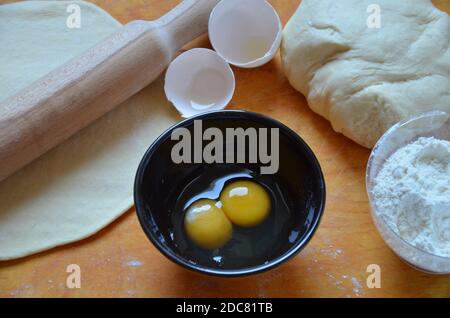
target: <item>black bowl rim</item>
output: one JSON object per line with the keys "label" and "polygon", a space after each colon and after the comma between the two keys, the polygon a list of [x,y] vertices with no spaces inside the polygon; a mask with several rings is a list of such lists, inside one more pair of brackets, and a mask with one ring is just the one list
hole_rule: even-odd
{"label": "black bowl rim", "polygon": [[[261,273],[274,268],[284,263],[292,258],[305,248],[316,231],[319,225],[324,212],[326,200],[326,188],[325,181],[321,167],[314,153],[304,140],[295,132],[287,126],[276,120],[262,114],[243,110],[221,110],[203,113],[183,120],[173,125],[164,131],[150,146],[144,155],[138,167],[134,185],[134,197],[135,207],[139,222],[146,235],[156,248],[171,261],[187,269],[207,275],[225,277],[238,277],[251,275]],[[304,236],[302,240],[297,241],[291,248],[278,257],[266,263],[246,268],[234,270],[226,270],[210,268],[189,262],[181,256],[173,252],[161,242],[154,234],[145,220],[141,186],[144,176],[150,160],[161,144],[170,138],[171,132],[176,128],[189,126],[195,120],[219,119],[224,116],[240,118],[245,117],[261,123],[276,126],[286,134],[292,142],[300,144],[305,151],[305,154],[309,160],[309,164],[316,170],[319,176],[319,185],[321,190],[320,205],[317,212],[318,216]]]}

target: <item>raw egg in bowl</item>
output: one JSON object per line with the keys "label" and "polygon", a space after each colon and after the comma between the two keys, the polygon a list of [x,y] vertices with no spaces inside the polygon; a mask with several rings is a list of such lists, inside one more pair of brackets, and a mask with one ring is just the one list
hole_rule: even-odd
{"label": "raw egg in bowl", "polygon": [[273,268],[291,258],[304,248],[312,237],[319,224],[325,205],[325,184],[319,163],[308,145],[294,132],[276,120],[251,112],[225,110],[205,113],[185,120],[168,129],[150,147],[142,159],[136,175],[134,193],[137,214],[144,232],[159,251],[171,260],[186,268],[206,274],[229,277],[253,274]]}

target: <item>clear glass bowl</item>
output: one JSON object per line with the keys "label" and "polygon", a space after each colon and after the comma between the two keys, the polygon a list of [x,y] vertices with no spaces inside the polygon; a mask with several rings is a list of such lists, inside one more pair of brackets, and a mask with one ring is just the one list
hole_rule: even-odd
{"label": "clear glass bowl", "polygon": [[377,203],[373,196],[374,180],[386,160],[398,149],[414,141],[420,137],[433,137],[450,141],[450,114],[439,111],[434,111],[421,114],[400,122],[393,126],[382,136],[373,149],[369,159],[366,174],[366,188],[368,193],[372,217],[377,228],[384,240],[397,255],[413,267],[428,273],[437,274],[450,274],[450,258],[434,255],[410,244],[396,233],[377,212]]}

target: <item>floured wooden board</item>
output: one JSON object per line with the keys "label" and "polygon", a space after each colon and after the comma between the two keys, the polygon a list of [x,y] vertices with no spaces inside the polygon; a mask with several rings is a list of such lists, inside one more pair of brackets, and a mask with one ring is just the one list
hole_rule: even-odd
{"label": "floured wooden board", "polygon": [[[450,297],[450,277],[430,276],[414,270],[402,262],[384,243],[372,222],[365,190],[365,166],[370,152],[333,131],[328,122],[313,113],[307,106],[304,97],[290,87],[282,72],[279,57],[262,68],[246,70],[234,68],[237,81],[236,92],[230,107],[234,109],[242,108],[263,113],[283,122],[300,134],[315,152],[322,166],[327,184],[327,207],[319,229],[306,249],[291,261],[272,271],[253,277],[228,280],[196,274],[181,268],[164,257],[149,243],[139,225],[133,208],[106,229],[86,240],[20,260],[0,263],[0,296],[14,297],[35,296],[51,296],[164,297],[168,296],[191,297],[223,296],[312,297],[410,297],[423,296]],[[97,0],[96,4],[106,10],[122,23],[135,19],[155,19],[179,2],[172,0],[165,1],[149,0],[145,1]],[[72,263],[79,264],[82,272],[82,289],[68,289],[65,284],[67,276],[66,267]],[[382,289],[369,289],[366,285],[366,269],[369,264],[379,264],[382,271]],[[272,0],[284,24],[299,5],[299,0]],[[446,0],[434,1],[440,9],[450,12],[450,2]],[[201,40],[192,45],[207,46],[207,40]]]}

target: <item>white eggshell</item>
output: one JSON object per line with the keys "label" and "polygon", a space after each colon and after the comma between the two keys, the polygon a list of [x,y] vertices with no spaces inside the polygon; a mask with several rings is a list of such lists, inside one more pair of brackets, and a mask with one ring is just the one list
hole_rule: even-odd
{"label": "white eggshell", "polygon": [[270,61],[275,55],[281,43],[282,33],[282,27],[280,19],[274,8],[266,0],[221,0],[213,10],[210,16],[209,23],[209,35],[212,45],[219,55],[223,57],[227,62],[238,67],[251,68],[260,66]]}
{"label": "white eggshell", "polygon": [[165,78],[165,92],[168,99],[173,104],[183,117],[187,118],[208,111],[224,109],[230,101],[234,93],[235,87],[235,78],[232,70],[225,60],[212,50],[201,48],[196,48],[185,52],[180,55],[169,65]]}

